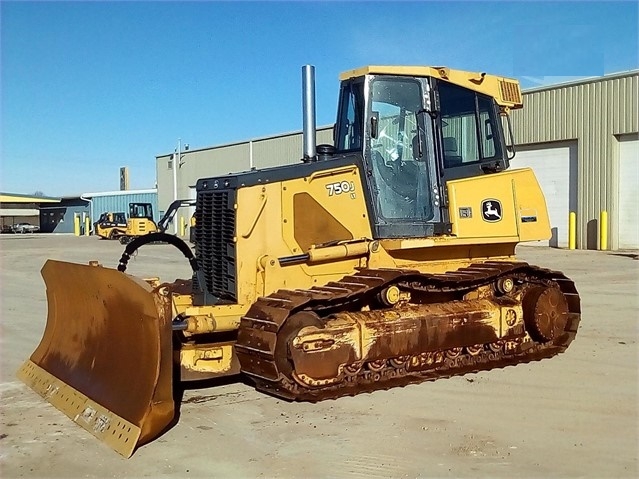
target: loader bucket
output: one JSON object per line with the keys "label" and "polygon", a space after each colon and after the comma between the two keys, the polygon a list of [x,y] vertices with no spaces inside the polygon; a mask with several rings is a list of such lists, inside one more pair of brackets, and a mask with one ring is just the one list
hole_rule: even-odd
{"label": "loader bucket", "polygon": [[45,331],[40,344],[18,372],[20,379],[78,424],[126,457],[130,457],[137,446],[157,437],[169,424],[175,415],[172,386],[172,336],[169,298],[153,290],[146,282],[113,269],[48,260],[41,271],[47,288],[48,316]]}

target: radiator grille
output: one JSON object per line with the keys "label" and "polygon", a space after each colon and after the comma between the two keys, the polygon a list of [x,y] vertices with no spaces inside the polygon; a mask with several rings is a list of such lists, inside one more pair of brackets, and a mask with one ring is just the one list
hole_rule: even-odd
{"label": "radiator grille", "polygon": [[521,94],[519,84],[515,82],[504,81],[500,81],[501,96],[504,101],[512,103],[519,104],[522,102],[521,98]]}
{"label": "radiator grille", "polygon": [[214,296],[215,302],[222,302],[229,303],[237,301],[236,275],[236,248],[234,240],[235,232],[235,210],[234,206],[236,194],[235,190],[198,191],[196,210],[195,246],[199,267],[204,273],[206,293]]}

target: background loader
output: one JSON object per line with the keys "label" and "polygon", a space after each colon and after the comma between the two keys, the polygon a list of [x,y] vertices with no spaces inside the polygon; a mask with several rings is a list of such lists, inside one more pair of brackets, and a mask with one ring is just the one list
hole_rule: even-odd
{"label": "background loader", "polygon": [[118,236],[126,233],[127,221],[125,212],[104,212],[94,224],[94,234],[103,239],[117,239]]}
{"label": "background loader", "polygon": [[129,216],[128,221],[124,213],[103,213],[100,218],[94,225],[95,234],[105,239],[118,239],[121,244],[127,244],[134,239],[151,233],[160,232],[165,232],[173,219],[179,208],[193,206],[195,205],[195,200],[187,199],[173,201],[164,215],[156,224],[153,218],[153,211],[151,203],[129,203]]}
{"label": "background loader", "polygon": [[[513,152],[508,110],[522,107],[521,91],[515,79],[438,67],[370,66],[342,73],[333,145],[315,145],[313,66],[303,68],[304,144],[302,163],[198,180],[193,250],[179,238],[159,231],[131,240],[116,269],[48,260],[41,271],[47,286],[49,313],[43,340],[18,373],[20,378],[80,425],[127,457],[137,446],[155,438],[175,420],[174,390],[180,382],[244,374],[262,391],[285,399],[315,401],[539,360],[564,352],[575,336],[580,318],[580,299],[573,282],[561,273],[519,262],[514,256],[517,243],[550,238],[550,227],[544,197],[531,169],[509,169]],[[160,284],[125,274],[129,258],[145,243],[163,241],[176,246],[191,264],[193,277]]]}

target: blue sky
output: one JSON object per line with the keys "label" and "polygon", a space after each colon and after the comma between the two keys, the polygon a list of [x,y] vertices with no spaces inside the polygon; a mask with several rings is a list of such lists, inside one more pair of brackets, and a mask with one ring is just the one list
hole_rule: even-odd
{"label": "blue sky", "polygon": [[155,156],[175,150],[179,137],[193,149],[301,129],[301,66],[308,63],[316,66],[317,125],[334,123],[339,72],[368,64],[440,65],[519,78],[523,88],[639,68],[637,2],[128,2],[0,2],[0,6],[1,126],[0,191],[29,194],[39,190],[52,196],[114,190],[119,188],[119,167],[129,166],[132,188],[151,188],[155,182]]}

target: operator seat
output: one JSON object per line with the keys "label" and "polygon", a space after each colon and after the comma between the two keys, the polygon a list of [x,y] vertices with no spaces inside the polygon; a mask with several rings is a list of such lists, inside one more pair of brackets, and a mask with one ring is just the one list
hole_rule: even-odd
{"label": "operator seat", "polygon": [[456,138],[452,137],[443,137],[444,161],[445,167],[450,167],[461,166],[462,162],[462,157],[458,153],[458,147]]}

